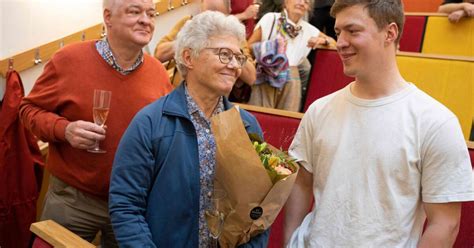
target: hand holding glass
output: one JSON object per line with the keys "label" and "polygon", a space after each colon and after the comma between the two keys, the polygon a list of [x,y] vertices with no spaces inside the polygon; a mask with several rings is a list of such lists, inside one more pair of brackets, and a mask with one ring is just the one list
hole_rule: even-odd
{"label": "hand holding glass", "polygon": [[[99,90],[94,90],[93,107],[93,115],[94,123],[99,126],[102,127],[104,126],[107,118],[110,106],[111,97],[112,93],[111,91]],[[100,141],[96,140],[95,146],[93,149],[89,149],[88,152],[97,153],[105,153],[106,151],[101,149],[99,146],[99,142]]]}

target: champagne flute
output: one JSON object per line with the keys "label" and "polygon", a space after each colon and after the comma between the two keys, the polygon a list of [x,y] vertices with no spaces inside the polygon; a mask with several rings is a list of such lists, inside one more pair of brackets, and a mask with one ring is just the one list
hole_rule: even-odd
{"label": "champagne flute", "polygon": [[226,197],[226,192],[223,190],[213,190],[210,201],[208,206],[205,212],[205,216],[206,220],[209,230],[211,238],[211,247],[216,248],[218,247],[218,240],[223,228],[224,224],[224,217],[223,207],[224,201]]}
{"label": "champagne flute", "polygon": [[[112,92],[110,91],[100,90],[96,89],[94,90],[93,107],[93,115],[94,123],[98,126],[103,127],[106,121],[108,114],[109,111]],[[94,148],[87,150],[88,152],[97,153],[106,153],[106,151],[101,149],[99,146],[99,142],[100,141],[96,140]]]}

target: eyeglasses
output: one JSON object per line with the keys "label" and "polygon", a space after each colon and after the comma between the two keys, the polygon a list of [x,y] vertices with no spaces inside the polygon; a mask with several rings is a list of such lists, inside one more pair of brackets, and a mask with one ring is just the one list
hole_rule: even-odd
{"label": "eyeglasses", "polygon": [[234,56],[236,60],[240,66],[241,67],[244,65],[247,60],[247,56],[243,54],[234,53],[231,49],[227,48],[203,48],[213,50],[216,55],[218,55],[220,62],[224,64],[229,64],[232,60],[232,59]]}

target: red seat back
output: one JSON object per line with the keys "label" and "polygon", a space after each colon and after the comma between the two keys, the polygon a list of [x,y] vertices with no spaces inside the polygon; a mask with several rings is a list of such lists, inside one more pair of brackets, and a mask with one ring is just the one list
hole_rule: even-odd
{"label": "red seat back", "polygon": [[346,76],[343,72],[343,66],[338,54],[335,50],[329,50],[321,49],[316,51],[315,59],[314,60],[306,98],[304,106],[304,111],[306,111],[310,104],[322,97],[332,93],[344,87],[349,83],[355,79]]}
{"label": "red seat back", "polygon": [[250,111],[257,119],[262,128],[265,137],[265,141],[278,148],[280,148],[286,151],[289,147],[293,139],[300,122],[300,119],[288,117],[265,113],[259,112]]}
{"label": "red seat back", "polygon": [[404,28],[402,36],[400,40],[400,51],[413,52],[421,52],[426,23],[427,16],[406,16]]}
{"label": "red seat back", "polygon": [[50,244],[41,238],[39,237],[35,237],[33,244],[32,243],[32,248],[53,248],[54,246]]}
{"label": "red seat back", "polygon": [[[461,220],[460,227],[456,242],[453,247],[456,248],[474,247],[474,202],[464,202],[462,205]],[[469,149],[469,152],[471,160],[471,164],[474,169],[474,149]]]}

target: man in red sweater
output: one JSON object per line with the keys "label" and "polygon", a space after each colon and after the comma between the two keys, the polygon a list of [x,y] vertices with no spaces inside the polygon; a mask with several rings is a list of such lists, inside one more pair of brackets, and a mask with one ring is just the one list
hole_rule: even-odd
{"label": "man in red sweater", "polygon": [[[68,46],[57,52],[45,67],[30,93],[22,102],[20,109],[20,116],[24,125],[42,140],[49,142],[49,158],[46,167],[52,175],[41,219],[52,219],[87,240],[92,241],[100,229],[103,247],[116,246],[115,240],[108,215],[108,194],[110,171],[117,146],[122,135],[136,112],[146,105],[170,92],[172,88],[165,69],[159,61],[142,52],[142,48],[150,42],[154,29],[156,12],[152,0],[104,0],[103,16],[107,31],[107,39],[103,40],[83,42]],[[93,123],[93,89],[112,91],[112,98],[105,129]],[[94,147],[96,140],[100,141],[100,147],[108,152],[102,154],[86,152]]]}

